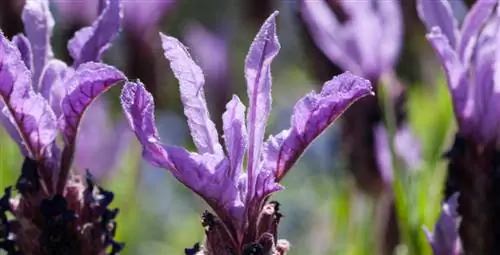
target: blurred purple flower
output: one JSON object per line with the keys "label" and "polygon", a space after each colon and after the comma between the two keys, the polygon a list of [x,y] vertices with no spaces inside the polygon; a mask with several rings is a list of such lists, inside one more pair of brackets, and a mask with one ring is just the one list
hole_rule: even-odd
{"label": "blurred purple flower", "polygon": [[433,253],[435,255],[460,255],[464,254],[461,244],[460,238],[458,232],[460,217],[457,212],[458,204],[458,200],[459,194],[455,193],[450,199],[443,204],[441,213],[435,225],[434,231],[430,232],[427,228],[423,228],[432,247]]}
{"label": "blurred purple flower", "polygon": [[80,126],[77,138],[77,148],[74,161],[74,165],[82,172],[89,170],[96,179],[101,180],[108,177],[116,170],[121,159],[131,141],[132,135],[126,121],[121,118],[116,124],[111,120],[109,102],[103,98],[99,98],[89,108]]}
{"label": "blurred purple flower", "polygon": [[462,218],[459,234],[466,254],[499,254],[500,246],[497,239],[500,228],[497,223],[500,210],[500,204],[495,202],[500,193],[500,180],[496,171],[500,165],[498,145],[500,140],[499,132],[500,124],[500,99],[499,95],[500,75],[500,50],[499,43],[500,9],[499,2],[495,0],[479,0],[474,4],[465,17],[460,29],[449,2],[445,0],[436,1],[418,0],[417,9],[420,17],[429,32],[427,38],[433,47],[444,70],[452,100],[455,117],[458,125],[458,133],[452,148],[446,155],[449,160],[445,198],[458,191],[460,194],[458,211]]}
{"label": "blurred purple flower", "polygon": [[[124,28],[132,30],[141,34],[146,30],[156,26],[162,15],[167,11],[172,8],[176,1],[174,0],[121,0],[124,12]],[[64,20],[70,20],[82,22],[85,24],[92,22],[98,16],[102,9],[104,0],[53,0],[53,3],[57,6],[58,12]]]}
{"label": "blurred purple flower", "polygon": [[[402,162],[404,169],[411,171],[418,170],[422,163],[420,143],[417,137],[412,132],[408,126],[401,126],[396,132],[394,138],[394,148],[396,155]],[[392,183],[394,177],[392,157],[389,142],[389,137],[383,124],[378,125],[374,130],[375,136],[375,142],[377,157],[377,162],[383,179],[388,183]]]}
{"label": "blurred purple flower", "polygon": [[[127,83],[122,92],[122,106],[131,126],[142,145],[144,158],[154,165],[168,169],[181,182],[203,198],[210,206],[217,216],[207,212],[203,214],[203,225],[206,229],[207,239],[204,247],[206,254],[231,254],[258,250],[265,255],[277,249],[277,254],[284,254],[288,248],[288,244],[281,247],[277,241],[277,227],[281,216],[278,202],[266,203],[271,194],[283,189],[279,182],[302,154],[311,142],[339,117],[342,112],[358,99],[372,94],[370,82],[366,80],[347,73],[335,77],[326,83],[320,93],[311,92],[300,100],[295,106],[290,128],[270,137],[266,142],[263,141],[267,119],[271,106],[271,63],[281,47],[276,34],[275,12],[264,23],[251,46],[245,62],[245,73],[249,103],[246,125],[245,121],[245,107],[235,94],[226,107],[226,112],[222,115],[226,155],[208,111],[204,94],[204,78],[201,70],[191,58],[187,50],[177,39],[160,34],[165,55],[170,62],[171,67],[180,84],[181,97],[191,133],[198,152],[190,152],[183,148],[161,144],[154,122],[154,105],[151,94],[146,91],[141,83]],[[242,165],[246,150],[248,161],[245,170]]]}
{"label": "blurred purple flower", "polygon": [[187,44],[196,57],[196,59],[199,63],[207,79],[207,82],[209,82],[216,86],[223,84],[227,85],[227,81],[229,73],[229,55],[227,42],[224,37],[212,33],[199,24],[193,23],[188,26],[184,33],[184,37]]}
{"label": "blurred purple flower", "polygon": [[[86,184],[81,175],[73,173],[70,169],[75,154],[77,133],[84,113],[94,100],[112,86],[126,79],[120,71],[113,67],[96,62],[118,32],[120,21],[120,2],[116,0],[107,1],[107,5],[100,17],[92,26],[81,29],[67,45],[75,61],[71,67],[53,57],[50,42],[51,33],[54,23],[48,7],[48,0],[27,1],[22,16],[27,32],[27,38],[22,34],[15,36],[12,43],[0,32],[0,92],[2,113],[0,120],[14,141],[18,144],[25,159],[16,188],[21,195],[11,199],[11,188],[7,188],[2,200],[12,202],[0,206],[0,229],[5,230],[0,233],[0,247],[11,254],[58,254],[70,252],[72,254],[102,254],[112,245],[111,254],[116,254],[123,246],[113,240],[115,224],[114,219],[119,211],[106,209],[113,199],[112,193],[94,185],[89,177]],[[56,136],[61,133],[64,147],[61,151],[56,143]],[[4,217],[6,210],[14,215],[14,219],[8,220]],[[99,140],[98,133],[94,133],[91,140]]]}
{"label": "blurred purple flower", "polygon": [[333,4],[340,9],[337,14],[332,11],[326,0],[301,0],[300,13],[318,48],[334,63],[342,69],[375,81],[385,72],[392,69],[398,57],[403,37],[403,28],[400,4],[398,0],[386,0],[382,1],[372,0],[362,1],[332,0]]}
{"label": "blurred purple flower", "polygon": [[172,8],[177,0],[123,0],[124,10],[124,24],[125,28],[133,31],[140,34],[144,33],[144,31],[155,27],[158,23],[163,14]]}
{"label": "blurred purple flower", "polygon": [[500,140],[498,132],[500,125],[500,93],[497,88],[500,83],[500,49],[498,45],[498,26],[500,19],[498,12],[498,1],[488,0],[481,0],[476,3],[465,17],[460,31],[458,27],[458,23],[454,17],[450,4],[447,0],[436,1],[432,0],[418,0],[417,9],[420,17],[426,26],[428,31],[427,37],[434,49],[445,71],[453,103],[454,111],[461,134],[483,144],[496,143]]}
{"label": "blurred purple flower", "polygon": [[89,24],[98,16],[100,12],[99,5],[100,0],[70,0],[72,1],[64,0],[51,0],[56,5],[58,13],[63,20],[80,22],[83,24]]}

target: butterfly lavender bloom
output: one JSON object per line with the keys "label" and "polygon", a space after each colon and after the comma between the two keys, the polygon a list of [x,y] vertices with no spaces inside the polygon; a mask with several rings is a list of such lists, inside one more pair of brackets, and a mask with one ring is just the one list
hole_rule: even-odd
{"label": "butterfly lavender bloom", "polygon": [[433,47],[446,75],[449,90],[451,95],[455,117],[458,125],[458,130],[453,147],[446,155],[449,160],[448,175],[445,193],[446,198],[456,192],[460,192],[458,211],[462,218],[460,233],[464,249],[469,254],[496,254],[500,252],[500,244],[497,240],[500,235],[500,221],[497,216],[500,212],[500,203],[497,198],[500,194],[500,177],[497,170],[500,164],[498,146],[500,137],[498,134],[500,115],[498,115],[500,108],[498,97],[500,52],[499,41],[500,8],[498,2],[493,0],[480,0],[475,3],[466,15],[460,29],[449,2],[445,0],[435,1],[421,0],[416,3],[419,14],[428,31],[427,38]]}
{"label": "butterfly lavender bloom", "polygon": [[[42,93],[51,103],[56,114],[60,113],[60,101],[66,90],[66,78],[82,63],[89,61],[99,61],[101,55],[108,48],[110,43],[116,36],[120,29],[120,23],[122,12],[120,1],[103,1],[102,13],[92,26],[83,28],[75,33],[74,37],[68,42],[68,49],[74,60],[73,65],[69,67],[61,61],[54,59],[50,42],[54,21],[48,7],[48,1],[28,1],[23,12],[23,20],[25,24],[28,38],[21,34],[13,38],[20,51],[24,61],[28,68],[34,72],[33,80],[34,84],[39,84],[36,90]],[[105,132],[109,129],[108,112],[104,112],[103,108],[96,110],[97,106],[105,103],[97,103],[90,110],[97,114],[88,114],[83,120],[83,124],[77,139],[78,149],[75,156],[75,166],[82,170],[88,169],[95,177],[100,178],[113,169],[119,154],[119,149],[116,137]],[[124,135],[121,145],[125,145],[127,140],[121,124],[114,129],[109,131],[115,134]],[[104,151],[117,156],[108,155],[102,157]],[[44,81],[39,78],[42,72],[44,73]],[[89,127],[101,127],[100,131]],[[95,139],[84,139],[91,136]]]}
{"label": "butterfly lavender bloom", "polygon": [[[335,0],[331,1],[321,0],[315,1],[301,0],[298,7],[300,20],[304,26],[305,38],[310,38],[310,47],[314,67],[313,71],[320,80],[342,71],[350,71],[369,80],[376,85],[386,76],[391,73],[399,55],[403,36],[402,17],[400,3],[396,0],[378,1],[374,0],[360,1]],[[377,197],[386,190],[387,185],[377,164],[374,129],[382,122],[382,110],[376,97],[368,97],[361,100],[343,115],[342,130],[342,150],[346,158],[348,168],[353,174],[359,188],[371,195]],[[402,107],[398,104],[395,109],[398,114],[398,123],[404,119]],[[403,97],[397,100],[403,102]]]}
{"label": "butterfly lavender bloom", "polygon": [[460,221],[460,217],[457,211],[459,194],[455,193],[443,204],[441,213],[435,225],[433,233],[424,227],[424,230],[431,245],[434,255],[460,255],[464,254],[461,244],[460,238],[458,233],[458,229]]}
{"label": "butterfly lavender bloom", "polygon": [[334,63],[344,70],[349,71],[376,82],[383,73],[392,69],[399,55],[403,35],[401,9],[399,1],[395,0],[377,1],[378,0],[358,1],[337,0],[332,2],[338,10],[337,15],[331,10],[326,0],[312,1],[300,0],[300,13],[315,43],[324,54]]}
{"label": "butterfly lavender bloom", "polygon": [[[285,254],[288,249],[288,242],[277,240],[277,227],[280,220],[279,203],[268,201],[270,194],[284,189],[279,183],[312,141],[340,116],[342,112],[358,99],[373,94],[369,81],[347,73],[335,77],[326,83],[320,93],[311,92],[300,100],[295,106],[290,128],[270,137],[264,142],[265,127],[271,107],[271,63],[281,47],[276,34],[275,12],[264,23],[251,45],[245,63],[245,75],[249,100],[249,106],[245,120],[245,107],[235,94],[227,104],[225,113],[222,115],[225,150],[219,142],[219,138],[213,122],[209,116],[203,89],[204,78],[201,70],[191,58],[186,48],[175,38],[160,34],[165,56],[170,62],[171,67],[180,84],[181,99],[184,106],[184,110],[197,152],[192,152],[180,147],[162,144],[154,123],[154,105],[152,97],[140,82],[126,84],[121,95],[122,106],[132,128],[143,147],[143,157],[153,165],[167,169],[182,183],[203,198],[215,213],[205,212],[202,217],[207,237],[204,247],[199,247],[201,254]],[[248,161],[244,169],[242,163],[246,154]],[[187,249],[185,253],[194,254],[193,249]]]}
{"label": "butterfly lavender bloom", "polygon": [[[53,58],[50,43],[51,31],[54,23],[48,7],[48,1],[27,1],[22,16],[27,36],[17,35],[11,42],[0,32],[0,92],[2,113],[0,120],[11,137],[18,145],[25,158],[19,178],[15,186],[18,194],[14,196],[12,188],[8,187],[0,201],[0,248],[12,254],[106,254],[110,245],[112,254],[116,254],[124,246],[113,240],[116,224],[114,220],[119,210],[107,208],[113,199],[113,193],[96,186],[90,178],[71,171],[71,165],[77,148],[76,139],[82,118],[86,110],[96,98],[112,86],[126,79],[122,72],[113,67],[101,63],[90,62],[98,59],[118,30],[120,19],[120,3],[116,0],[107,1],[107,6],[98,20],[91,26],[78,31],[67,47],[76,60],[70,68],[63,62]],[[59,133],[62,138],[62,151],[56,141]]]}

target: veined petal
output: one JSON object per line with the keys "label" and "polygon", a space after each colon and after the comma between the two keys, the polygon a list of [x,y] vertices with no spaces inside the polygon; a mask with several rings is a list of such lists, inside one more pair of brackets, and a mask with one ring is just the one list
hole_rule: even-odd
{"label": "veined petal", "polygon": [[22,13],[22,18],[28,39],[31,43],[33,54],[33,85],[38,85],[39,78],[44,67],[48,60],[52,58],[53,54],[50,42],[53,28],[55,23],[49,8],[49,0],[27,0]]}
{"label": "veined petal", "polygon": [[469,89],[467,85],[465,69],[458,57],[446,38],[438,27],[434,27],[430,33],[425,36],[427,37],[437,54],[446,75],[453,102],[455,114],[460,121],[466,116],[472,114],[466,112],[467,101],[469,96]]}
{"label": "veined petal", "polygon": [[[17,48],[13,45],[0,33],[0,96],[3,100],[4,108],[2,112],[15,128],[16,128],[20,135],[13,137],[20,146],[23,152],[33,159],[36,159],[42,155],[45,147],[53,141],[57,134],[57,124],[55,116],[47,102],[40,96],[35,94],[31,86],[31,78],[30,73],[24,64]],[[13,131],[11,125],[7,125],[7,130]],[[22,137],[22,141],[18,140]]]}
{"label": "veined petal", "polygon": [[[433,27],[439,27],[448,40],[452,48],[455,48],[458,35],[458,26],[457,21],[454,17],[452,7],[450,4],[449,0],[418,0],[417,5],[417,11],[420,18],[426,27],[427,31],[431,31]],[[462,1],[460,0],[452,0],[455,1]]]}
{"label": "veined petal", "polygon": [[495,7],[498,3],[496,0],[478,0],[472,7],[469,11],[463,22],[460,40],[457,43],[457,52],[458,56],[461,61],[465,66],[467,68],[471,60],[476,43],[479,36],[480,31],[484,24],[490,17]]}
{"label": "veined petal", "polygon": [[290,130],[285,131],[274,137],[271,136],[265,145],[266,149],[264,157],[264,168],[275,173],[277,181],[281,180],[309,145],[327,128],[353,103],[359,99],[366,96],[373,95],[371,84],[368,80],[358,77],[346,72],[333,78],[325,83],[320,93],[311,92],[296,103],[292,117]]}
{"label": "veined petal", "polygon": [[344,29],[331,11],[325,0],[314,1],[306,0],[300,0],[300,13],[315,43],[322,52],[333,62],[340,66],[343,70],[347,70],[361,75],[361,68],[354,57],[350,53],[345,44],[346,38]]}
{"label": "veined petal", "polygon": [[457,212],[458,204],[458,193],[454,193],[450,198],[442,207],[442,210],[438,220],[435,225],[434,232],[432,233],[425,228],[424,229],[426,233],[432,248],[435,255],[458,255],[463,254],[461,243],[458,231],[459,225],[459,216]]}
{"label": "veined petal", "polygon": [[247,144],[247,132],[245,124],[245,107],[237,96],[235,94],[231,101],[226,106],[226,110],[222,117],[223,121],[224,137],[225,144],[230,162],[230,170],[228,178],[234,180],[238,178],[240,173]]}
{"label": "veined petal", "polygon": [[170,61],[170,66],[176,78],[178,79],[181,96],[181,100],[184,106],[184,113],[187,118],[188,123],[194,143],[201,154],[206,153],[215,154],[222,156],[223,154],[222,147],[219,142],[217,131],[214,124],[210,118],[203,87],[205,80],[201,69],[195,64],[184,45],[175,38],[160,33],[162,44],[164,51],[165,58]]}
{"label": "veined petal", "polygon": [[120,29],[120,23],[122,16],[122,8],[120,0],[107,0],[107,5],[99,17],[91,26],[83,28],[76,32],[73,38],[68,42],[68,49],[70,54],[74,60],[73,66],[76,68],[83,63],[93,61],[99,61],[104,51],[110,46],[110,42],[116,37]]}
{"label": "veined petal", "polygon": [[17,34],[12,38],[12,42],[16,45],[21,55],[21,57],[24,63],[28,69],[29,70],[33,72],[33,55],[30,42],[29,41],[23,34]]}
{"label": "veined petal", "polygon": [[249,190],[248,192],[249,200],[253,195],[254,188],[259,169],[258,169],[261,156],[261,151],[268,117],[271,107],[271,86],[272,82],[271,71],[271,62],[279,51],[280,46],[276,32],[276,17],[279,13],[276,11],[265,21],[251,45],[245,61],[245,76],[247,84],[247,91],[249,99],[249,107],[247,116],[248,138],[248,180]]}
{"label": "veined petal", "polygon": [[153,96],[145,89],[143,84],[139,81],[137,83],[131,82],[126,83],[121,93],[120,99],[123,110],[126,117],[132,130],[135,132],[136,136],[143,147],[143,157],[149,162],[155,166],[159,167],[168,168],[172,171],[176,171],[174,166],[168,157],[167,153],[161,144],[160,137],[155,125],[154,106]]}
{"label": "veined petal", "polygon": [[114,67],[99,63],[90,62],[81,65],[72,77],[68,79],[69,87],[68,93],[63,99],[61,105],[62,109],[62,113],[60,125],[65,142],[68,145],[73,145],[76,138],[77,130],[83,115],[88,106],[101,94],[117,83],[126,79],[123,73]]}
{"label": "veined petal", "polygon": [[64,62],[57,59],[51,59],[47,64],[44,69],[40,78],[40,92],[43,97],[49,102],[53,110],[58,117],[61,112],[61,104],[62,98],[66,95],[65,80],[69,75],[70,71],[67,66]]}
{"label": "veined petal", "polygon": [[200,196],[208,203],[221,219],[233,226],[237,228],[241,227],[240,224],[244,224],[243,215],[245,206],[239,193],[239,181],[228,178],[226,177],[230,167],[227,158],[221,158],[216,155],[210,154],[200,154],[189,152],[183,148],[167,146],[166,148],[169,156],[175,167],[175,171],[171,171],[174,176],[182,183]]}

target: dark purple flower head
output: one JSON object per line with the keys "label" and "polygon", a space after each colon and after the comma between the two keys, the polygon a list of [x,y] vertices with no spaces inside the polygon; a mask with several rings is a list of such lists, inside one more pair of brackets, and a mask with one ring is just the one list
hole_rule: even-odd
{"label": "dark purple flower head", "polygon": [[480,0],[476,2],[466,16],[459,31],[458,24],[453,15],[452,9],[448,1],[419,0],[417,7],[420,17],[426,26],[428,31],[427,37],[434,49],[445,71],[453,103],[454,111],[459,127],[459,131],[463,136],[473,140],[479,144],[498,143],[500,137],[498,133],[500,126],[499,118],[500,102],[499,93],[500,79],[498,67],[500,63],[498,41],[499,36],[498,27],[500,22],[498,1],[490,0]]}
{"label": "dark purple flower head", "polygon": [[[338,0],[329,1],[323,0],[312,1],[308,0],[301,0],[300,12],[315,43],[322,52],[334,63],[342,69],[372,80],[378,80],[382,73],[392,69],[397,59],[402,42],[403,32],[402,19],[400,5],[398,0],[388,0],[380,1],[374,0],[360,1]],[[338,12],[334,13],[331,9],[328,2],[332,3]]]}
{"label": "dark purple flower head", "polygon": [[[183,148],[162,144],[154,123],[154,105],[152,97],[140,82],[126,84],[121,95],[122,106],[131,126],[142,145],[144,158],[154,165],[168,169],[181,182],[203,198],[208,203],[215,213],[206,212],[202,217],[208,238],[204,247],[206,254],[276,254],[277,250],[288,250],[288,243],[277,241],[277,226],[281,217],[278,202],[266,202],[271,194],[283,189],[279,182],[302,154],[309,144],[340,116],[347,107],[359,98],[372,94],[370,82],[366,80],[347,73],[335,77],[326,83],[320,93],[311,92],[300,100],[295,106],[290,128],[270,137],[264,142],[265,129],[271,106],[271,63],[281,47],[276,34],[275,12],[266,20],[251,45],[245,63],[245,74],[249,104],[248,110],[236,95],[227,103],[223,116],[224,148],[220,143],[214,124],[210,118],[204,94],[204,77],[202,71],[191,58],[186,48],[175,38],[160,34],[165,56],[169,61],[174,74],[179,81],[181,97],[190,130],[197,152],[191,152]],[[248,160],[245,167],[243,163],[245,156]],[[262,253],[251,253],[257,249]]]}
{"label": "dark purple flower head", "polygon": [[464,254],[461,243],[458,231],[459,226],[460,218],[457,211],[458,205],[458,198],[459,194],[456,193],[450,197],[450,199],[443,204],[441,213],[435,225],[434,231],[432,233],[424,227],[424,230],[432,247],[433,253],[435,255],[460,255]]}
{"label": "dark purple flower head", "polygon": [[[52,58],[50,40],[53,23],[48,7],[48,0],[43,1],[28,1],[23,12],[23,20],[26,26],[27,38],[19,34],[11,42],[0,33],[0,106],[2,110],[1,121],[13,140],[18,144],[25,159],[16,188],[20,195],[10,198],[12,192],[7,189],[5,195],[10,202],[0,208],[0,217],[4,216],[6,212],[11,213],[14,219],[0,222],[0,229],[9,228],[5,236],[0,236],[0,247],[12,254],[103,254],[109,245],[113,246],[113,254],[121,247],[111,239],[114,234],[114,221],[117,211],[110,211],[107,207],[113,198],[113,194],[95,186],[90,178],[85,178],[71,171],[71,166],[75,152],[77,132],[85,111],[96,98],[112,86],[126,79],[120,71],[113,67],[96,62],[111,40],[118,31],[120,19],[120,4],[118,0],[109,1],[100,18],[90,27],[85,28],[78,32],[70,42],[69,47],[75,60],[73,66],[69,67],[61,61]],[[59,133],[62,137],[62,150],[55,141]]]}

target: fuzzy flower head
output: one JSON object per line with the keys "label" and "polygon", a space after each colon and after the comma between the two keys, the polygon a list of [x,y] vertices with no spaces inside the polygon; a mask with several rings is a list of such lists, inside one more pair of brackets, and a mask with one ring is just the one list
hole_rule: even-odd
{"label": "fuzzy flower head", "polygon": [[445,72],[453,103],[454,111],[458,124],[460,134],[480,144],[497,144],[500,140],[499,130],[500,126],[500,47],[498,47],[500,36],[499,29],[500,21],[498,1],[494,0],[479,0],[471,8],[465,18],[459,30],[457,21],[454,17],[450,3],[446,0],[418,0],[417,9],[420,17],[426,26],[428,31],[427,37],[434,49]]}
{"label": "fuzzy flower head", "polygon": [[[310,143],[338,118],[347,107],[359,98],[372,94],[370,82],[366,80],[347,73],[340,75],[325,83],[320,93],[311,92],[297,102],[295,106],[290,128],[270,137],[264,142],[265,129],[271,106],[271,63],[281,47],[276,34],[275,12],[264,23],[251,45],[245,63],[245,74],[249,104],[248,110],[236,94],[227,104],[226,110],[222,116],[224,147],[220,143],[217,131],[209,115],[203,89],[204,79],[202,71],[191,58],[186,48],[175,38],[160,34],[165,57],[169,60],[174,74],[179,81],[180,91],[186,117],[197,152],[190,152],[184,148],[162,144],[154,122],[154,106],[152,97],[140,82],[126,84],[122,92],[121,99],[123,109],[138,139],[143,146],[143,155],[146,160],[156,166],[168,169],[177,179],[204,199],[216,214],[206,212],[203,216],[203,225],[206,230],[207,238],[204,250],[205,254],[284,254],[288,248],[288,243],[277,241],[277,226],[281,216],[278,202],[267,202],[269,195],[283,189],[279,182],[299,158]],[[247,164],[243,163],[246,156]]]}
{"label": "fuzzy flower head", "polygon": [[317,47],[334,63],[342,69],[372,80],[378,80],[383,73],[393,68],[399,53],[403,37],[403,30],[401,8],[398,0],[366,0],[362,1],[340,0],[300,0],[300,13]]}
{"label": "fuzzy flower head", "polygon": [[[71,168],[76,146],[76,139],[83,114],[95,99],[113,85],[125,79],[124,75],[116,68],[96,62],[118,32],[121,15],[121,6],[118,0],[106,0],[106,7],[99,18],[90,26],[78,31],[67,45],[74,60],[73,66],[68,66],[63,62],[53,58],[50,42],[51,33],[54,23],[49,8],[48,0],[27,1],[22,14],[27,37],[21,34],[16,36],[10,42],[0,31],[0,107],[2,111],[0,120],[12,139],[18,144],[25,159],[16,188],[19,193],[18,197],[12,197],[12,188],[6,188],[0,208],[0,229],[8,229],[0,233],[0,246],[10,254],[103,254],[109,245],[113,246],[113,254],[122,247],[113,241],[114,219],[118,211],[106,209],[113,199],[113,194],[98,187],[91,180],[72,173]],[[62,150],[56,140],[59,134],[62,138]],[[5,216],[7,212],[13,215],[8,221]]]}

